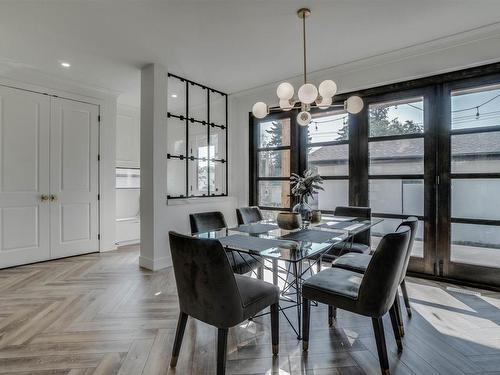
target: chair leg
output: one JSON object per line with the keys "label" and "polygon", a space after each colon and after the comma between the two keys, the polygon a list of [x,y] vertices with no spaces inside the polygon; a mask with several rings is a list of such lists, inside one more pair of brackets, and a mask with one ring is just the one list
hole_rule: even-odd
{"label": "chair leg", "polygon": [[333,326],[333,320],[337,320],[337,311],[336,307],[329,305],[328,308],[328,323],[330,327]]}
{"label": "chair leg", "polygon": [[227,342],[228,328],[218,328],[218,332],[217,353],[217,375],[225,375],[226,362],[227,346]]}
{"label": "chair leg", "polygon": [[279,306],[278,304],[274,304],[270,306],[271,314],[271,318],[272,340],[272,349],[273,355],[277,355],[279,351]]}
{"label": "chair leg", "polygon": [[395,309],[397,320],[399,326],[400,334],[401,337],[404,337],[405,334],[403,320],[401,312],[400,302],[398,293],[396,293],[394,304],[395,305]]}
{"label": "chair leg", "polygon": [[403,349],[400,332],[400,328],[398,322],[395,304],[393,304],[389,311],[392,326],[399,353],[403,351]]}
{"label": "chair leg", "polygon": [[403,280],[400,286],[401,286],[401,288],[408,316],[412,317],[412,313],[408,295],[406,286],[405,281],[405,279],[403,279]]}
{"label": "chair leg", "polygon": [[377,348],[381,370],[383,375],[388,375],[390,374],[388,358],[384,331],[382,318],[381,317],[377,318],[372,318],[372,322],[376,340]]}
{"label": "chair leg", "polygon": [[322,267],[322,260],[321,258],[317,261],[316,265],[317,269],[317,273],[319,273],[321,271]]}
{"label": "chair leg", "polygon": [[183,336],[185,329],[188,317],[188,315],[182,312],[180,312],[178,320],[178,323],[173,347],[171,360],[170,363],[170,367],[176,367],[177,362],[182,342]]}
{"label": "chair leg", "polygon": [[303,350],[306,351],[308,350],[309,342],[310,319],[310,302],[308,299],[304,298],[302,300],[302,311],[303,317],[302,321],[303,325],[302,334],[302,342]]}

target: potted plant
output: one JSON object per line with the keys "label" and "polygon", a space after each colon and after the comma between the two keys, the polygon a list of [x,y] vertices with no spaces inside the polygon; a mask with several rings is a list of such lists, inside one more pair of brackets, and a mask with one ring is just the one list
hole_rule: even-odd
{"label": "potted plant", "polygon": [[322,186],[323,181],[320,175],[308,168],[304,173],[303,177],[299,175],[292,173],[290,179],[292,187],[291,192],[298,202],[293,208],[293,212],[299,213],[304,221],[310,221],[311,217],[312,209],[307,202],[309,197],[313,198],[313,194],[318,192],[320,190],[324,190]]}

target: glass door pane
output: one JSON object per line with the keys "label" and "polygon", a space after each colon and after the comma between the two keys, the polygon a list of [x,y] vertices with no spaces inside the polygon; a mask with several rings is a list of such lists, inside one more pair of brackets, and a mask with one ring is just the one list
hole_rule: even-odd
{"label": "glass door pane", "polygon": [[419,218],[418,232],[412,250],[412,258],[409,268],[421,272],[430,271],[424,268],[424,262],[429,263],[433,261],[431,251],[424,252],[425,227],[427,210],[430,206],[425,197],[426,189],[425,179],[426,169],[431,167],[431,163],[425,164],[426,148],[430,147],[426,142],[426,133],[429,129],[425,96],[413,96],[408,93],[403,92],[395,95],[387,100],[374,100],[368,107],[369,138],[368,143],[369,202],[373,216],[384,218],[383,222],[372,229],[372,248],[375,249],[383,235],[395,230],[400,223],[409,216],[415,216]]}
{"label": "glass door pane", "polygon": [[446,251],[442,253],[444,275],[450,277],[476,282],[500,285],[500,120],[500,85],[462,87],[450,90],[450,120],[448,124],[449,154],[449,180],[445,182],[450,192],[449,197],[450,213],[447,217],[447,225],[450,230]]}
{"label": "glass door pane", "polygon": [[287,211],[291,209],[293,203],[290,196],[290,176],[292,172],[297,174],[297,167],[293,165],[291,152],[292,142],[296,138],[292,136],[295,125],[291,118],[296,115],[294,111],[267,116],[263,119],[253,119],[252,126],[253,141],[251,146],[255,161],[252,166],[252,191],[251,204],[259,206],[263,211],[265,217],[275,217],[276,213],[283,210]]}

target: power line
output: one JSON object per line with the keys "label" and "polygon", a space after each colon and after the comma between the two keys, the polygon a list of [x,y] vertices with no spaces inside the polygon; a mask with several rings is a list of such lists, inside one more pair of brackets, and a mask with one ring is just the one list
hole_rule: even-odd
{"label": "power line", "polygon": [[476,106],[473,106],[469,108],[466,108],[452,111],[452,113],[462,112],[471,110],[475,109],[477,110],[481,107],[491,102],[497,98],[500,97],[500,94],[497,95],[487,100],[481,104]]}

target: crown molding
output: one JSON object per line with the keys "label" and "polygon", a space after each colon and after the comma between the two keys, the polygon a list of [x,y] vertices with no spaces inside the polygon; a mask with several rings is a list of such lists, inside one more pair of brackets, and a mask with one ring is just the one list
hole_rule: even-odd
{"label": "crown molding", "polygon": [[[496,22],[462,32],[449,35],[424,42],[366,57],[307,73],[312,80],[319,76],[323,76],[327,75],[337,77],[375,68],[393,63],[402,62],[422,56],[429,55],[495,38],[500,38],[500,22]],[[229,94],[234,98],[245,96],[259,91],[263,89],[271,88],[284,81],[299,81],[302,77],[301,73],[281,80],[268,83]],[[480,59],[476,62],[466,65],[457,66],[453,70],[461,69],[500,61],[500,57],[492,59]],[[444,69],[439,71],[426,72],[418,76],[406,77],[409,79],[448,72],[451,69]],[[364,89],[369,87],[359,87],[354,90]],[[380,84],[395,83],[393,82],[381,82]]]}
{"label": "crown molding", "polygon": [[121,93],[120,91],[96,85],[91,85],[87,83],[69,78],[63,77],[40,70],[33,66],[10,59],[1,57],[0,60],[0,76],[4,82],[9,81],[17,83],[23,83],[27,85],[42,86],[55,90],[62,90],[66,92],[81,94],[83,90],[89,96],[94,97],[111,96],[117,98]]}

